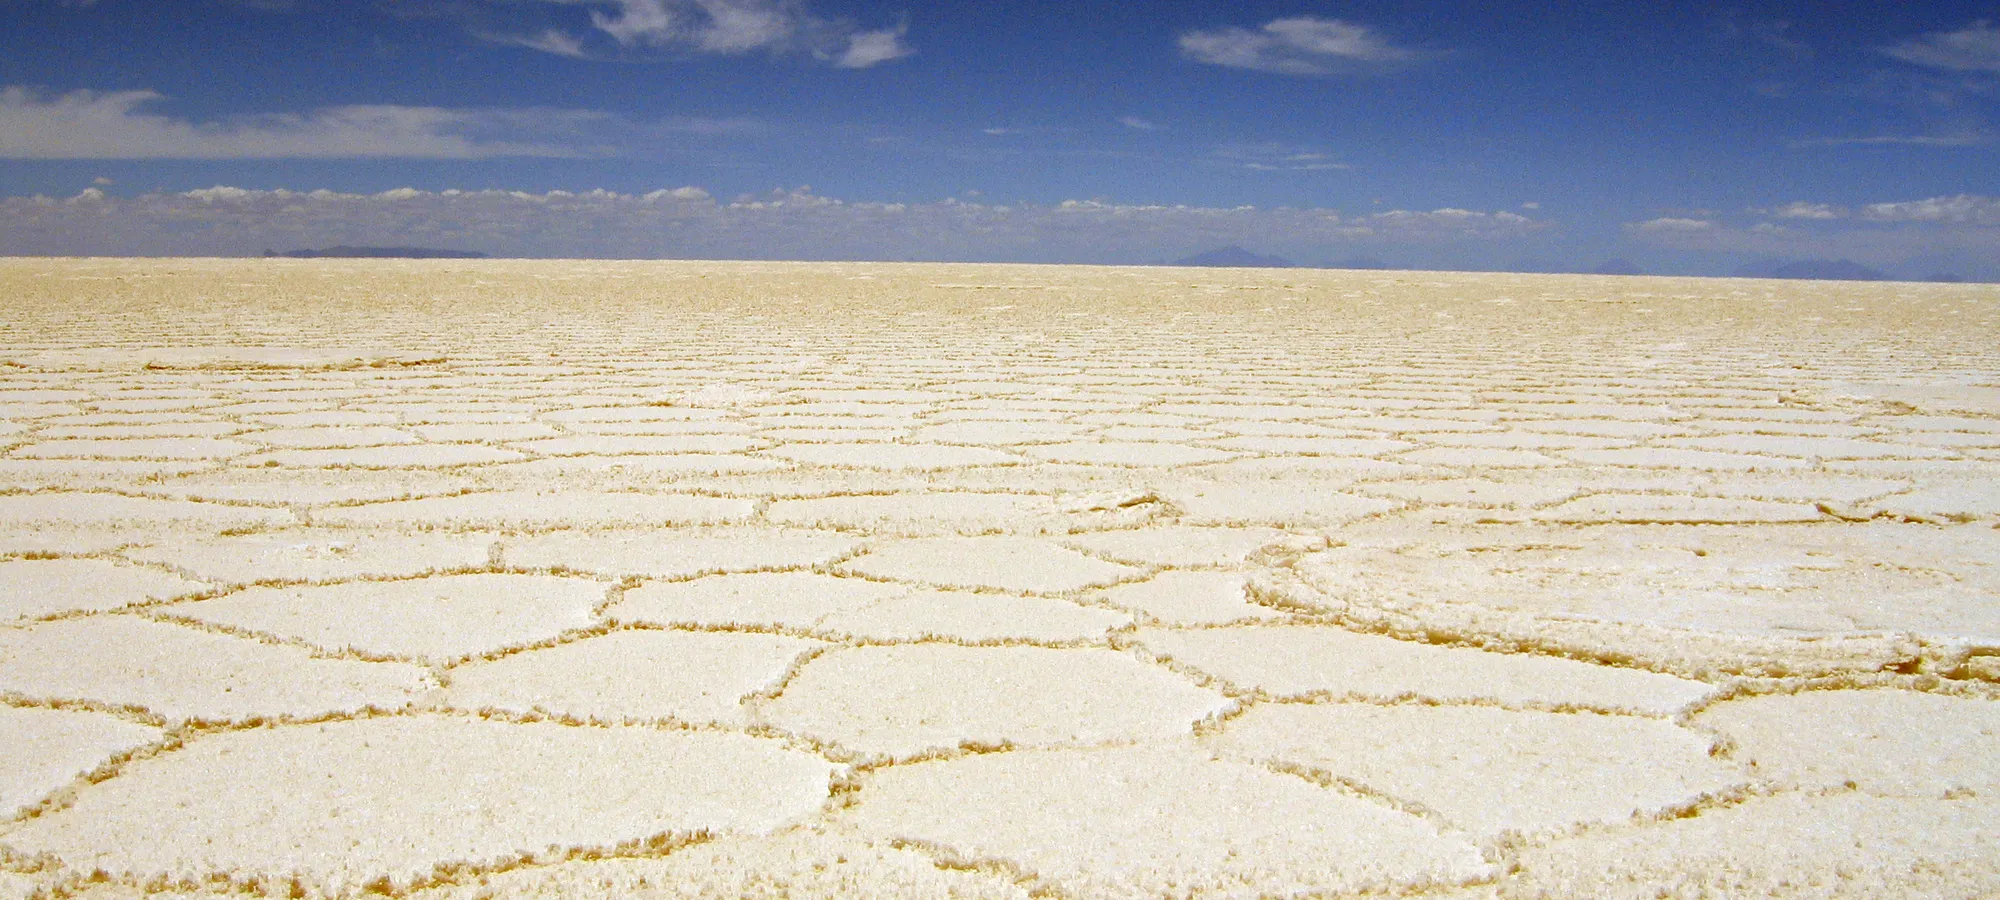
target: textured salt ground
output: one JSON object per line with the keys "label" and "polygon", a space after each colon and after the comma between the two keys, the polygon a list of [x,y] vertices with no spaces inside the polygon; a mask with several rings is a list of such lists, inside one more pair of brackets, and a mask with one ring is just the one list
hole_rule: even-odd
{"label": "textured salt ground", "polygon": [[[0,715],[54,741],[0,754],[0,781],[29,811],[0,821],[0,897],[266,893],[513,895],[1248,896],[1371,891],[1404,896],[1977,896],[1993,892],[1992,715],[2000,676],[1995,335],[1990,288],[1305,272],[617,263],[315,264],[35,260],[0,266],[10,309],[0,371],[0,591],[28,617],[0,624]],[[548,290],[562,291],[564,326],[547,328]]]}

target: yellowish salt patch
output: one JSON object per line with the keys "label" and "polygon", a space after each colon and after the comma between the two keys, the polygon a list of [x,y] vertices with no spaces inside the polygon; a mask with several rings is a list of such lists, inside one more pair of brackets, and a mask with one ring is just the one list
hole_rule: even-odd
{"label": "yellowish salt patch", "polygon": [[911,591],[905,586],[805,572],[724,574],[685,581],[651,583],[626,591],[620,600],[606,610],[607,617],[624,622],[647,622],[664,625],[771,626],[810,629],[832,613],[861,608]]}
{"label": "yellowish salt patch", "polygon": [[1615,822],[1662,813],[1748,781],[1740,770],[1711,756],[1711,739],[1661,720],[1596,714],[1511,711],[1483,706],[1335,704],[1264,704],[1231,721],[1211,744],[1238,758],[1308,767],[1429,810],[1481,837],[1561,831],[1583,822]]}
{"label": "yellowish salt patch", "polygon": [[685,494],[656,494],[583,490],[540,491],[512,490],[388,502],[326,509],[314,515],[315,522],[324,525],[471,528],[524,528],[664,526],[719,523],[747,518],[753,506],[749,500]]}
{"label": "yellowish salt patch", "polygon": [[444,864],[490,865],[571,847],[602,848],[653,838],[712,833],[769,831],[813,813],[827,796],[831,765],[814,756],[740,734],[666,731],[640,727],[582,727],[423,716],[366,719],[222,733],[204,737],[175,752],[137,761],[114,778],[81,794],[75,804],[9,831],[5,843],[23,853],[57,853],[73,867],[127,877],[201,880],[218,871],[241,875],[298,876],[316,890],[348,895],[379,879],[393,887],[410,885]]}
{"label": "yellowish salt patch", "polygon": [[157,740],[162,730],[95,713],[32,707],[0,706],[0,818],[9,818],[105,763],[115,755]]}
{"label": "yellowish salt patch", "polygon": [[399,663],[320,658],[301,648],[275,645],[132,616],[115,615],[52,622],[19,629],[0,629],[0,690],[38,699],[91,701],[139,708],[170,721],[193,719],[221,721],[280,716],[309,716],[403,707],[435,686],[423,668]]}
{"label": "yellowish salt patch", "polygon": [[834,612],[819,620],[815,630],[870,640],[909,640],[933,637],[976,642],[1015,641],[1059,642],[1098,639],[1108,631],[1132,624],[1130,616],[1115,611],[1081,606],[1060,600],[1013,595],[956,591],[918,590],[873,602],[866,606]]}
{"label": "yellowish salt patch", "polygon": [[1161,669],[1147,667],[1126,655],[1102,649],[1057,650],[1033,647],[969,647],[933,644],[903,644],[831,651],[810,662],[763,711],[766,718],[779,727],[817,737],[863,753],[899,758],[971,744],[1067,744],[1170,737],[1189,733],[1194,722],[1229,710],[1232,702]]}
{"label": "yellowish salt patch", "polygon": [[241,584],[262,581],[323,581],[362,578],[406,578],[442,570],[480,567],[487,564],[491,537],[465,534],[372,532],[317,528],[305,528],[255,534],[164,540],[122,551],[129,558],[175,567],[220,583]]}
{"label": "yellowish salt patch", "polygon": [[1601,831],[1520,851],[1519,870],[1502,884],[1509,898],[1607,898],[1611,900],[1652,900],[1659,897],[1768,897],[1789,900],[1860,900],[1885,897],[1975,897],[2000,892],[2000,865],[1992,851],[1992,824],[2000,818],[2000,804],[1988,796],[1950,800],[1875,797],[1857,792],[1822,796],[1795,794],[1752,798],[1739,805],[1703,810],[1693,817],[1672,819],[1643,827]]}
{"label": "yellowish salt patch", "polygon": [[764,452],[770,455],[806,464],[871,469],[906,470],[944,469],[968,466],[1013,464],[1021,461],[1019,457],[991,449],[939,444],[842,443],[800,443],[783,445]]}
{"label": "yellowish salt patch", "polygon": [[176,616],[296,640],[329,652],[351,651],[437,662],[481,654],[547,639],[593,623],[593,609],[606,595],[606,585],[586,579],[514,574],[462,574],[387,581],[364,581],[285,588],[249,588],[218,598],[179,605],[169,611]]}
{"label": "yellowish salt patch", "polygon": [[1106,602],[1142,613],[1157,621],[1173,625],[1209,625],[1283,617],[1283,612],[1250,602],[1247,595],[1247,576],[1240,573],[1171,571],[1160,573],[1147,581],[1117,586],[1097,592],[1094,596]]}
{"label": "yellowish salt patch", "polygon": [[865,799],[842,816],[870,836],[942,846],[958,858],[1005,860],[1068,895],[1111,898],[1338,893],[1466,882],[1495,874],[1473,846],[1409,814],[1252,765],[1218,760],[1184,746],[1171,745],[1075,750],[1023,750],[896,766],[872,774]]}
{"label": "yellowish salt patch", "polygon": [[799,656],[817,646],[816,642],[766,634],[700,633],[657,631],[622,631],[546,648],[523,651],[493,660],[452,668],[448,698],[453,707],[470,710],[499,709],[517,713],[540,712],[608,722],[669,719],[692,724],[718,723],[737,726],[747,724],[740,700],[747,695],[776,686]]}
{"label": "yellowish salt patch", "polygon": [[1736,746],[1735,756],[1755,774],[1790,788],[1816,790],[1852,784],[1869,793],[1935,797],[1959,789],[1984,794],[2000,791],[2000,720],[2000,702],[1896,690],[1838,690],[1749,697],[1717,704],[1696,715],[1693,724],[1720,732]]}
{"label": "yellowish salt patch", "polygon": [[671,578],[762,569],[801,568],[829,563],[850,554],[862,542],[857,538],[837,533],[796,529],[742,527],[651,530],[560,531],[537,535],[503,538],[500,542],[505,565],[516,568],[561,568],[604,575]]}
{"label": "yellowish salt patch", "polygon": [[1426,644],[1320,626],[1249,626],[1188,631],[1144,628],[1135,638],[1152,652],[1236,684],[1282,697],[1324,696],[1386,700],[1411,697],[1450,701],[1481,701],[1511,706],[1570,706],[1653,715],[1671,715],[1714,690],[1707,684],[1666,675],[1530,654],[1510,654]]}
{"label": "yellowish salt patch", "polygon": [[1244,563],[1252,554],[1269,547],[1288,549],[1311,549],[1324,542],[1264,527],[1222,528],[1186,526],[1164,526],[1151,528],[1107,531],[1072,535],[1061,540],[1065,544],[1125,563],[1170,566],[1212,566]]}
{"label": "yellowish salt patch", "polygon": [[413,900],[485,900],[492,897],[559,900],[738,900],[742,898],[924,897],[945,900],[1028,900],[1029,892],[1009,879],[986,871],[940,866],[919,852],[841,835],[798,829],[767,837],[726,837],[678,850],[663,858],[616,858],[577,861],[503,871],[412,894]]}
{"label": "yellowish salt patch", "polygon": [[1139,573],[1137,569],[1092,558],[1045,540],[1010,536],[954,538],[918,538],[878,544],[858,558],[844,564],[844,568],[872,577],[954,587],[986,587],[1029,592],[1058,592],[1111,583]]}
{"label": "yellowish salt patch", "polygon": [[95,559],[21,559],[0,561],[0,624],[74,611],[96,611],[196,594],[213,589],[213,585],[150,568]]}

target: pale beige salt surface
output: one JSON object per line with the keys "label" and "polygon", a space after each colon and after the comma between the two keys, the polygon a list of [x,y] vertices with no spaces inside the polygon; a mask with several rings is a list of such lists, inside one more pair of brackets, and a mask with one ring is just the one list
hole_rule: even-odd
{"label": "pale beige salt surface", "polygon": [[423,669],[406,664],[322,658],[298,647],[280,646],[127,615],[114,615],[51,622],[19,629],[0,629],[0,690],[36,699],[93,701],[114,706],[138,707],[170,722],[189,719],[222,721],[281,716],[307,716],[404,707],[435,685]]}
{"label": "pale beige salt surface", "polygon": [[1121,562],[1167,566],[1213,566],[1239,564],[1265,548],[1292,550],[1314,549],[1324,541],[1264,527],[1223,528],[1190,526],[1162,526],[1149,528],[1093,532],[1068,536],[1061,539],[1064,544]]}
{"label": "pale beige salt surface", "polygon": [[1710,756],[1712,739],[1657,719],[1595,714],[1504,710],[1479,706],[1336,704],[1263,704],[1232,720],[1209,743],[1225,753],[1248,760],[1306,767],[1425,808],[1484,840],[1512,832],[1530,834],[1561,830],[1587,822],[1613,822],[1670,811],[1748,781],[1742,771]]}
{"label": "pale beige salt surface", "polygon": [[476,444],[439,444],[427,443],[353,448],[277,450],[244,457],[237,461],[243,465],[265,465],[303,467],[342,467],[391,469],[406,468],[442,468],[488,464],[520,460],[526,457],[518,452]]}
{"label": "pale beige salt surface", "polygon": [[938,847],[955,859],[1004,863],[1069,896],[1114,898],[1302,895],[1460,883],[1491,877],[1494,871],[1472,846],[1407,813],[1249,764],[1217,760],[1195,749],[1179,744],[1078,750],[1026,750],[924,762],[875,771],[844,818],[871,836]]}
{"label": "pale beige salt surface", "polygon": [[1194,722],[1231,710],[1233,702],[1162,669],[1147,666],[1127,655],[1104,649],[1051,649],[1026,646],[974,647],[940,644],[901,644],[833,650],[805,665],[778,697],[762,706],[762,717],[777,727],[822,739],[865,754],[905,759],[930,751],[1003,743],[1025,745],[1095,743],[1190,734]]}
{"label": "pale beige salt surface", "polygon": [[271,448],[303,449],[353,448],[423,443],[422,439],[409,431],[385,426],[357,426],[325,426],[267,429],[243,435],[243,439]]}
{"label": "pale beige salt surface", "polygon": [[1812,790],[1850,785],[1873,794],[1937,797],[1958,789],[1992,795],[2000,784],[2000,702],[1897,690],[1827,690],[1742,698],[1710,706],[1692,719],[1694,725],[1720,733],[1735,745],[1735,758],[1744,762],[1752,773],[1788,787]]}
{"label": "pale beige salt surface", "polygon": [[77,611],[99,611],[141,603],[168,600],[213,590],[214,585],[151,568],[96,559],[20,559],[0,561],[0,622],[12,622]]}
{"label": "pale beige salt surface", "polygon": [[137,560],[170,566],[219,583],[238,584],[271,581],[327,581],[361,578],[406,578],[444,570],[483,567],[488,561],[491,536],[443,533],[405,533],[319,528],[304,528],[254,534],[160,540],[121,551],[121,555]]}
{"label": "pale beige salt surface", "polygon": [[1372,482],[1355,485],[1353,491],[1414,503],[1509,508],[1535,507],[1568,499],[1578,492],[1580,485],[1572,480],[1546,478],[1538,475],[1506,481],[1480,477],[1411,481]]}
{"label": "pale beige salt surface", "polygon": [[413,900],[487,900],[494,897],[578,900],[682,900],[715,900],[854,897],[859,898],[918,897],[960,900],[1028,900],[1028,891],[1011,881],[990,873],[942,867],[916,851],[840,835],[797,829],[766,837],[726,837],[677,850],[663,858],[617,858],[573,861],[475,876],[464,882],[412,893]]}
{"label": "pale beige salt surface", "polygon": [[1060,642],[1100,639],[1109,631],[1131,625],[1131,617],[1121,612],[1081,606],[1056,599],[981,592],[916,590],[859,607],[832,612],[817,622],[814,629],[828,634],[879,641],[937,638],[976,642],[1027,641]]}
{"label": "pale beige salt surface", "polygon": [[458,423],[419,425],[411,429],[424,440],[434,442],[467,442],[514,441],[556,436],[559,432],[553,426],[534,422],[465,422]]}
{"label": "pale beige salt surface", "polygon": [[1209,625],[1251,620],[1282,618],[1285,614],[1275,609],[1249,602],[1247,575],[1235,572],[1170,571],[1160,573],[1145,581],[1115,586],[1092,594],[1093,599],[1138,612],[1160,622],[1173,625]]}
{"label": "pale beige salt surface", "polygon": [[1708,684],[1646,671],[1598,665],[1562,658],[1431,645],[1321,626],[1252,626],[1197,630],[1141,629],[1134,637],[1149,652],[1238,685],[1278,697],[1358,698],[1377,701],[1410,698],[1520,706],[1575,707],[1658,716],[1673,714],[1713,692]]}
{"label": "pale beige salt surface", "polygon": [[481,467],[476,474],[497,481],[509,477],[524,479],[539,484],[552,477],[592,476],[668,476],[747,474],[778,471],[794,468],[788,461],[729,454],[682,453],[661,455],[588,455],[553,457]]}
{"label": "pale beige salt surface", "polygon": [[842,564],[842,568],[870,577],[953,587],[987,587],[1026,592],[1058,592],[1108,584],[1136,576],[1140,569],[1099,560],[1041,539],[1000,535],[979,537],[915,538],[876,544],[859,557]]}
{"label": "pale beige salt surface", "polygon": [[227,529],[292,524],[297,520],[289,511],[190,501],[135,497],[106,493],[57,491],[40,493],[0,495],[0,526],[43,524],[67,526],[114,526],[127,527],[172,524],[222,530]]}
{"label": "pale beige salt surface", "polygon": [[43,887],[41,879],[30,875],[0,870],[0,898],[7,900],[31,900]]}
{"label": "pale beige salt surface", "polygon": [[419,352],[379,349],[337,348],[312,348],[281,346],[185,346],[181,347],[104,347],[30,352],[13,355],[7,358],[25,366],[57,369],[112,370],[137,369],[216,370],[272,369],[277,370],[329,370],[421,365],[445,362],[442,357]]}
{"label": "pale beige salt surface", "polygon": [[121,754],[159,739],[160,728],[133,723],[97,713],[33,707],[0,706],[0,819],[10,818]]}
{"label": "pale beige salt surface", "polygon": [[175,605],[165,611],[174,616],[299,641],[329,652],[349,651],[438,662],[488,653],[556,637],[563,632],[592,625],[594,608],[606,595],[607,585],[589,579],[519,574],[461,574],[386,581],[362,581],[281,588],[253,587],[213,599]]}
{"label": "pale beige salt surface", "polygon": [[322,525],[470,528],[591,528],[715,524],[747,518],[754,506],[750,500],[686,494],[657,494],[592,490],[506,490],[348,506],[315,512],[314,521]]}
{"label": "pale beige salt surface", "polygon": [[2000,891],[2000,861],[1993,853],[1996,828],[2000,828],[2000,806],[1990,796],[1949,800],[1876,797],[1856,792],[1823,796],[1793,794],[1748,799],[1741,804],[1634,828],[1610,829],[1519,851],[1519,869],[1500,884],[1503,898],[1605,898],[1609,900],[1657,900],[1663,898],[1767,897],[1791,900],[1857,900],[1890,897],[1984,897]]}
{"label": "pale beige salt surface", "polygon": [[783,523],[864,530],[877,534],[926,534],[1037,530],[1039,525],[1059,518],[1055,499],[1039,493],[961,492],[909,492],[886,494],[859,494],[773,501],[764,512],[766,518]]}
{"label": "pale beige salt surface", "polygon": [[721,574],[692,580],[649,583],[626,591],[604,614],[615,621],[698,626],[774,626],[809,630],[830,614],[860,608],[911,592],[908,586],[806,572]]}
{"label": "pale beige salt surface", "polygon": [[[1879,669],[1918,652],[1912,633],[1941,644],[1978,645],[2000,631],[2000,610],[1989,601],[1996,583],[1987,529],[1965,532],[1921,526],[1840,524],[1751,527],[1601,525],[1582,535],[1535,527],[1478,529],[1464,542],[1449,528],[1410,533],[1398,550],[1351,545],[1314,554],[1291,569],[1299,582],[1274,582],[1273,589],[1288,596],[1296,583],[1303,604],[1340,610],[1346,617],[1398,631],[1443,630],[1561,646],[1581,652],[1622,655],[1676,671],[1722,670],[1788,674]],[[1951,542],[1953,534],[1971,534],[1973,540]]]}
{"label": "pale beige salt surface", "polygon": [[1815,521],[1825,516],[1811,504],[1673,495],[1639,494],[1593,494],[1538,511],[1536,518],[1559,522],[1588,523],[1620,522],[1633,523],[1717,524]]}
{"label": "pale beige salt surface", "polygon": [[538,455],[555,456],[663,454],[700,453],[732,453],[767,445],[768,441],[749,436],[709,434],[665,435],[616,435],[601,434],[564,436],[514,442],[509,446]]}
{"label": "pale beige salt surface", "polygon": [[910,435],[914,441],[982,445],[1008,445],[1069,440],[1088,430],[1087,426],[1056,422],[1022,421],[964,421],[928,426],[917,430]]}
{"label": "pale beige salt surface", "polygon": [[798,659],[821,643],[776,635],[637,630],[623,631],[455,667],[449,673],[448,703],[457,708],[473,710],[496,709],[519,713],[538,712],[606,722],[668,720],[694,724],[718,723],[735,726],[748,724],[740,700],[751,693],[776,687]]}
{"label": "pale beige salt surface", "polygon": [[219,438],[181,437],[108,439],[88,438],[51,440],[32,443],[14,450],[13,455],[22,458],[86,458],[168,460],[209,460],[230,458],[262,449],[257,445]]}
{"label": "pale beige salt surface", "polygon": [[320,471],[265,468],[237,469],[182,476],[140,486],[147,493],[183,499],[312,506],[407,499],[420,496],[457,493],[470,486],[463,478],[430,471],[365,470]]}
{"label": "pale beige salt surface", "polygon": [[1189,482],[1163,487],[1160,494],[1183,511],[1187,520],[1197,523],[1220,524],[1250,523],[1288,527],[1332,525],[1383,513],[1402,506],[1400,502],[1348,492],[1344,487],[1306,481],[1294,481],[1277,483],[1244,481],[1229,483]]}
{"label": "pale beige salt surface", "polygon": [[742,526],[736,527],[649,530],[565,531],[500,539],[502,563],[511,568],[561,569],[607,575],[682,578],[706,574],[809,567],[828,564],[851,554],[861,543],[857,537],[822,531]]}
{"label": "pale beige salt surface", "polygon": [[1562,455],[1574,461],[1596,465],[1709,470],[1778,470],[1806,468],[1810,463],[1797,458],[1681,448],[1636,447],[1612,449],[1586,449],[1561,451]]}
{"label": "pale beige salt surface", "polygon": [[1867,504],[1869,511],[1925,521],[1943,522],[1966,521],[2000,516],[2000,485],[1989,479],[1940,480],[1922,484],[1907,493],[1885,497]]}
{"label": "pale beige salt surface", "polygon": [[940,444],[850,443],[798,443],[783,445],[763,452],[772,456],[812,465],[898,470],[948,469],[967,466],[1019,464],[1021,457],[991,449]]}
{"label": "pale beige salt surface", "polygon": [[311,412],[255,415],[242,417],[250,421],[280,429],[327,427],[375,426],[390,425],[396,423],[396,416],[385,413],[344,410],[327,410]]}
{"label": "pale beige salt surface", "polygon": [[827,797],[832,765],[814,756],[740,734],[421,717],[379,718],[253,729],[201,736],[180,750],[137,761],[109,780],[80,793],[75,804],[6,832],[0,842],[21,853],[56,853],[72,868],[130,877],[202,880],[209,876],[296,875],[319,891],[350,893],[379,878],[404,889],[446,864],[490,866],[529,857],[707,831],[763,833],[813,813]]}
{"label": "pale beige salt surface", "polygon": [[1175,443],[1127,441],[1078,441],[1065,443],[1030,445],[1019,448],[1023,454],[1042,460],[1053,462],[1108,466],[1147,467],[1166,467],[1202,463],[1212,463],[1237,458],[1240,453]]}

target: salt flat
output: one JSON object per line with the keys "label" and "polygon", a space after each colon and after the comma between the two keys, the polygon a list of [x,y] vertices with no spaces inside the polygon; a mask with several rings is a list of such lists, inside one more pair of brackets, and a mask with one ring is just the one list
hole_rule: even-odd
{"label": "salt flat", "polygon": [[13,259],[0,265],[0,899],[178,895],[1115,897],[1268,895],[1974,897],[2000,886],[2000,289],[1988,286],[1419,273],[875,264]]}

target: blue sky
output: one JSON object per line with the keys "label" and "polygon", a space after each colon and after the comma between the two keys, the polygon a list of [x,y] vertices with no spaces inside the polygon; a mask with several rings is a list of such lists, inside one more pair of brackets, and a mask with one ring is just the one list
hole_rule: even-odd
{"label": "blue sky", "polygon": [[1934,271],[2000,278],[2000,10],[1974,3],[1615,4],[973,2],[906,4],[827,0],[0,0],[0,252],[237,254],[336,243],[424,243],[515,255],[758,257],[1147,262],[1232,243],[1318,265],[1366,256],[1403,266],[1584,268],[1618,256],[1657,272],[1722,273],[1759,259],[1847,258],[1913,278]]}

